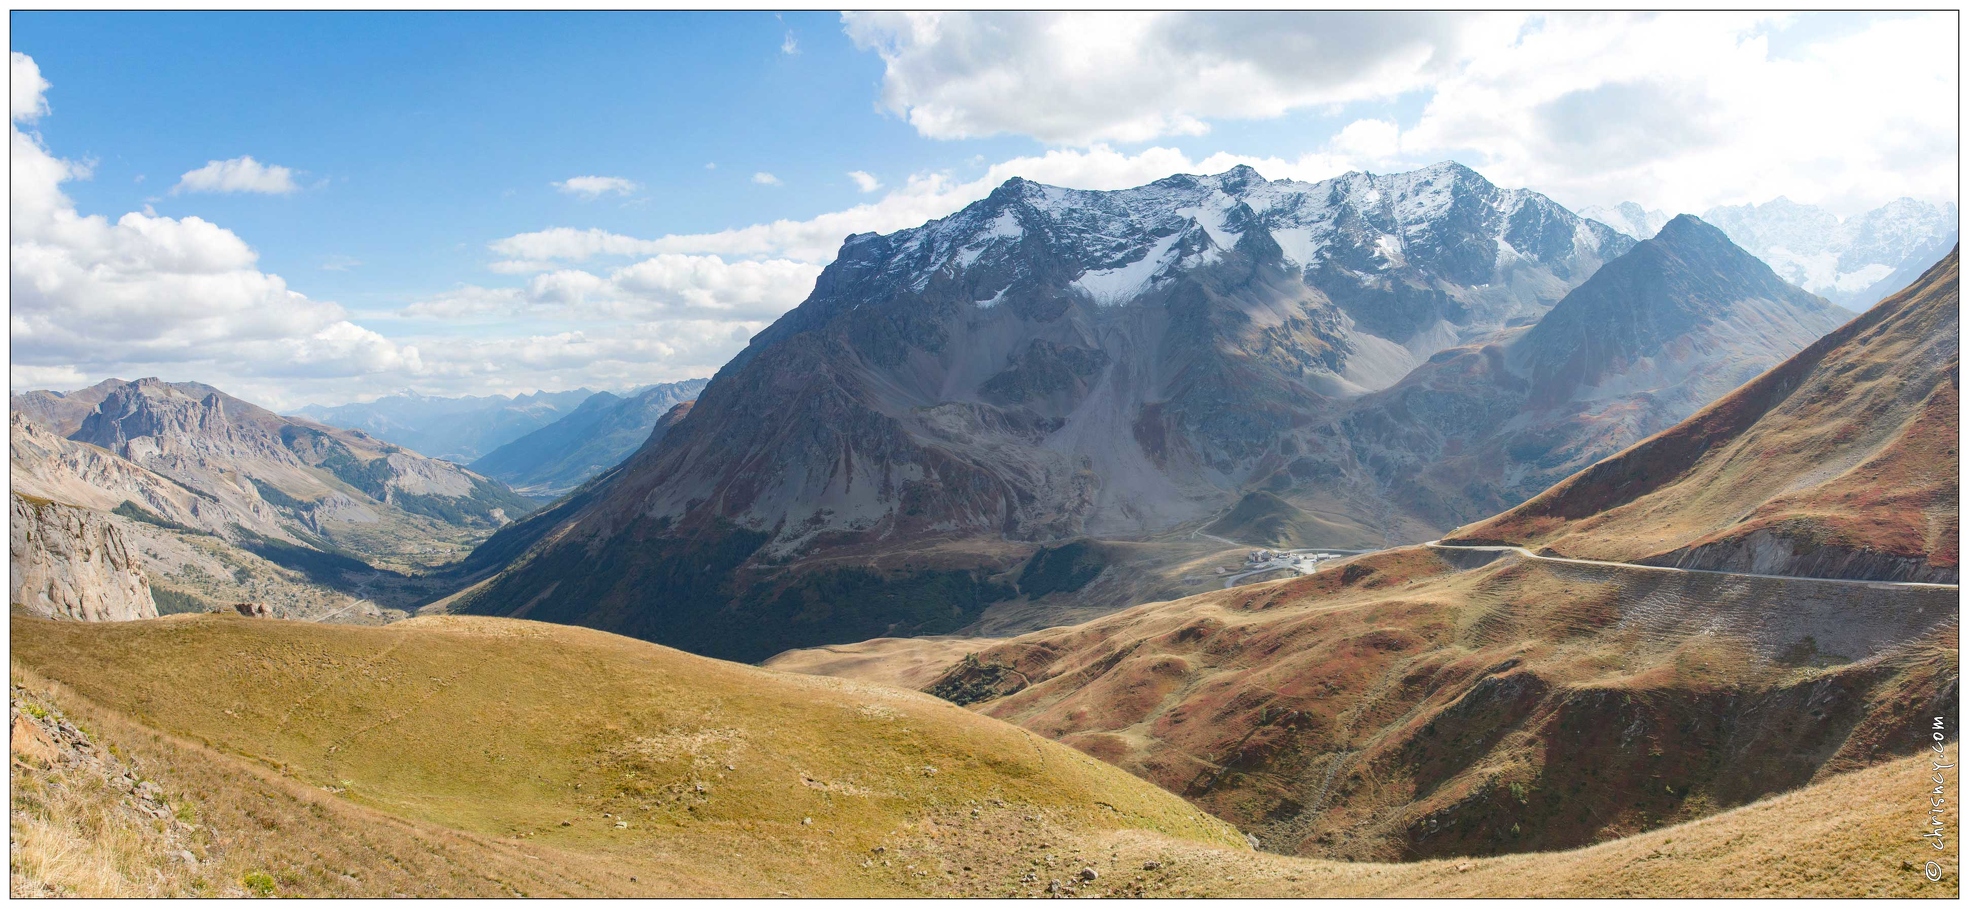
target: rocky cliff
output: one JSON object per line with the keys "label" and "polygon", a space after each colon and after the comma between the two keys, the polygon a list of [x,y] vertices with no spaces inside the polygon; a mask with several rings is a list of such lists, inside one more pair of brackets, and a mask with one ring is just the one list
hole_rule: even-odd
{"label": "rocky cliff", "polygon": [[122,621],[156,617],[158,613],[148,581],[118,528],[102,515],[71,506],[12,494],[10,534],[10,606],[40,617],[89,621]]}

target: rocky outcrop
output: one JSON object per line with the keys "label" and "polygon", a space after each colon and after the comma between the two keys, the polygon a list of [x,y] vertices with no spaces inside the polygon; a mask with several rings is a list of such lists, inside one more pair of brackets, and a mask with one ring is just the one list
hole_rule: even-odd
{"label": "rocky outcrop", "polygon": [[44,423],[16,409],[10,420],[10,458],[12,491],[32,497],[62,502],[97,511],[140,515],[155,522],[221,534],[234,524],[260,533],[280,536],[280,514],[253,490],[224,485],[198,491],[97,446],[56,436]]}
{"label": "rocky outcrop", "polygon": [[10,557],[10,604],[16,608],[41,617],[87,621],[124,621],[158,616],[148,579],[139,570],[137,561],[117,527],[102,515],[69,505],[11,495]]}

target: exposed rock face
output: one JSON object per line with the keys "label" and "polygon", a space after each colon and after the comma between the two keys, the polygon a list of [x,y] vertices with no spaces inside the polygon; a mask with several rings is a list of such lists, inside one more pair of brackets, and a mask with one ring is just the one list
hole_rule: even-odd
{"label": "exposed rock face", "polygon": [[10,605],[37,616],[85,621],[122,621],[157,617],[157,610],[148,582],[122,535],[110,520],[88,510],[13,494],[11,498],[10,554]]}
{"label": "exposed rock face", "polygon": [[109,379],[94,386],[69,392],[35,390],[13,395],[10,401],[10,414],[26,417],[31,421],[44,427],[57,436],[65,438],[77,431],[82,423],[111,392],[127,384],[125,380]]}
{"label": "exposed rock face", "polygon": [[35,392],[14,396],[10,423],[12,488],[17,494],[83,509],[121,534],[153,585],[152,597],[164,613],[196,611],[239,600],[270,600],[280,615],[350,621],[382,621],[392,608],[440,595],[444,580],[415,579],[392,569],[437,564],[481,541],[493,528],[531,510],[533,504],[501,485],[449,462],[426,458],[355,432],[277,415],[202,384],[112,381],[69,394]]}
{"label": "exposed rock face", "polygon": [[235,525],[266,534],[280,535],[278,512],[255,494],[228,486],[198,491],[101,448],[56,436],[44,425],[16,409],[10,420],[10,460],[13,492],[105,512],[135,507],[170,523],[217,533]]}
{"label": "exposed rock face", "polygon": [[1959,581],[1959,565],[1922,554],[1901,555],[1862,546],[1818,545],[1805,534],[1787,534],[1783,528],[1759,528],[1747,534],[1735,535],[1689,547],[1650,561],[1684,568],[1775,575],[1952,584]]}
{"label": "exposed rock face", "polygon": [[1575,556],[1760,573],[1882,580],[1956,582],[1959,570],[1958,410],[1959,404],[1959,286],[1955,252],[1916,282],[1780,365],[1668,430],[1587,469],[1506,513],[1459,531],[1449,539],[1507,541]]}

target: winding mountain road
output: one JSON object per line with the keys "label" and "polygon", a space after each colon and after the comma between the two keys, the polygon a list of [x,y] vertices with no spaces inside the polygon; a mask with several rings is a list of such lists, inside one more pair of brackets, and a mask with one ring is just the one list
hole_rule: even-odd
{"label": "winding mountain road", "polygon": [[1742,577],[1868,586],[1877,589],[1926,589],[1959,590],[1959,585],[1918,582],[1899,582],[1776,575],[1645,565],[1633,563],[1579,559],[1539,554],[1519,546],[1507,545],[1483,545],[1446,543],[1436,540],[1422,544],[1432,549],[1501,552],[1514,554],[1530,559],[1549,562],[1652,571],[1710,574]]}

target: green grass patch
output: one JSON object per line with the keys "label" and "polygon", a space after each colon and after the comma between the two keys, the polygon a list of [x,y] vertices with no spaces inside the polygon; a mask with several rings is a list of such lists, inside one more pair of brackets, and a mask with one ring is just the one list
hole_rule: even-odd
{"label": "green grass patch", "polygon": [[192,594],[165,588],[152,587],[152,596],[160,615],[210,612],[213,607],[210,603]]}

